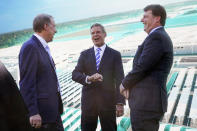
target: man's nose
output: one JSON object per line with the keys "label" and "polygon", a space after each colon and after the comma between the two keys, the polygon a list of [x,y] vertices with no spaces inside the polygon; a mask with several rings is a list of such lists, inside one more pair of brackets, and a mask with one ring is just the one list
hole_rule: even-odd
{"label": "man's nose", "polygon": [[145,19],[141,18],[141,22],[145,21],[143,20]]}

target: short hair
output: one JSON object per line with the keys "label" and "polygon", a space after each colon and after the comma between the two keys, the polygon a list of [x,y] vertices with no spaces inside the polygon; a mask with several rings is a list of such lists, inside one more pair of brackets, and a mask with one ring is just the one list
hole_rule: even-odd
{"label": "short hair", "polygon": [[54,18],[50,15],[46,14],[41,14],[37,15],[34,19],[33,24],[33,29],[35,32],[39,32],[39,33],[44,29],[44,25],[46,24],[50,24],[51,23],[51,19],[52,19]]}
{"label": "short hair", "polygon": [[90,29],[92,29],[94,27],[101,27],[102,32],[106,34],[106,32],[104,26],[98,23],[96,23],[92,25]]}
{"label": "short hair", "polygon": [[152,4],[147,6],[144,8],[144,12],[145,11],[151,10],[153,15],[156,16],[160,16],[161,17],[160,22],[162,26],[165,26],[166,16],[166,11],[164,7],[158,4]]}

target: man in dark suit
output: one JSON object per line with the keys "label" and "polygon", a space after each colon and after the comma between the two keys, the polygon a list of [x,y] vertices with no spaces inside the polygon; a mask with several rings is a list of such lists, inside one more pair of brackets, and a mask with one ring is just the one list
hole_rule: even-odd
{"label": "man in dark suit", "polygon": [[[173,46],[170,38],[164,29],[165,22],[166,18],[166,12],[163,6],[157,5],[149,5],[144,8],[144,15],[141,21],[144,25],[144,31],[148,33],[147,37],[141,45],[139,46],[133,61],[133,68],[123,80],[120,89],[121,94],[122,94],[129,99],[129,105],[131,110],[130,114],[132,126],[133,131],[157,131],[159,128],[159,121],[167,109],[167,100],[166,85],[167,77],[170,71],[172,65],[173,59]],[[128,95],[128,90],[129,92],[129,98]]]}
{"label": "man in dark suit", "polygon": [[31,131],[31,127],[28,120],[28,111],[23,100],[15,81],[11,75],[2,63],[0,61],[0,130],[3,131],[15,131],[13,130],[22,131]]}
{"label": "man in dark suit", "polygon": [[63,127],[60,115],[63,111],[62,101],[60,96],[58,79],[56,74],[55,65],[52,58],[49,47],[47,43],[52,41],[53,37],[56,32],[55,23],[52,16],[45,14],[40,15],[36,16],[33,22],[33,27],[35,34],[27,41],[22,45],[19,56],[20,80],[20,90],[26,104],[29,110],[29,119],[31,124],[34,128],[38,128],[42,131],[44,130],[59,131],[63,131]]}
{"label": "man in dark suit", "polygon": [[113,131],[117,130],[116,120],[116,116],[122,116],[124,111],[123,112],[123,107],[125,103],[124,96],[120,95],[119,88],[121,82],[124,76],[122,63],[121,56],[119,52],[107,46],[104,41],[106,36],[106,32],[104,28],[101,24],[95,23],[97,24],[92,25],[90,30],[93,43],[94,43],[94,47],[93,47],[82,52],[79,58],[77,65],[74,70],[72,74],[72,79],[77,82],[83,85],[81,103],[82,114],[81,119],[81,127],[82,131],[95,131],[97,126],[98,120],[98,116],[101,124],[102,131]]}

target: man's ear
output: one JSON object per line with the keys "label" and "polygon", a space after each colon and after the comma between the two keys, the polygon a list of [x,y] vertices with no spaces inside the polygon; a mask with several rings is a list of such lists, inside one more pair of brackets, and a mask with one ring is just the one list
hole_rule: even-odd
{"label": "man's ear", "polygon": [[47,30],[48,29],[48,25],[46,24],[44,24],[44,30]]}
{"label": "man's ear", "polygon": [[161,16],[156,16],[155,19],[156,19],[156,23],[160,23]]}
{"label": "man's ear", "polygon": [[107,37],[107,34],[105,32],[105,37]]}

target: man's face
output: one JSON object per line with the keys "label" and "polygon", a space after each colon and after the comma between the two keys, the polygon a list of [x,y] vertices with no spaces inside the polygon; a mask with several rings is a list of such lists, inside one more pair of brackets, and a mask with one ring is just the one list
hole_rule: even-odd
{"label": "man's face", "polygon": [[103,32],[101,27],[99,26],[94,26],[90,31],[92,40],[95,46],[100,47],[103,45],[104,45],[105,37],[106,37],[106,33]]}
{"label": "man's face", "polygon": [[53,39],[54,34],[58,31],[56,31],[55,23],[53,19],[51,19],[51,23],[47,24],[46,27],[47,34],[47,38],[46,42],[51,42]]}
{"label": "man's face", "polygon": [[155,16],[153,15],[151,10],[147,10],[149,11],[144,12],[143,19],[142,17],[141,21],[144,25],[144,31],[148,33],[149,34],[151,30],[158,26],[158,23],[160,23],[160,16]]}

